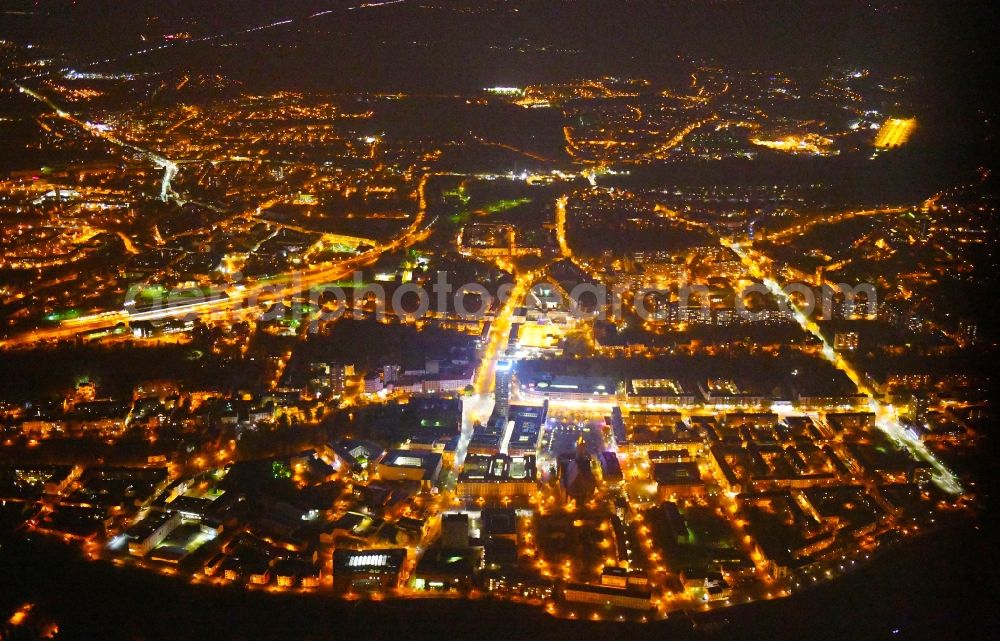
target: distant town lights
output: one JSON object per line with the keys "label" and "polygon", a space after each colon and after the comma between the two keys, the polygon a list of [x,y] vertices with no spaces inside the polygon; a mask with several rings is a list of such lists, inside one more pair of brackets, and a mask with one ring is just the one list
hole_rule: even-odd
{"label": "distant town lights", "polygon": [[500,86],[485,88],[484,91],[497,95],[516,96],[523,95],[524,90],[518,87]]}

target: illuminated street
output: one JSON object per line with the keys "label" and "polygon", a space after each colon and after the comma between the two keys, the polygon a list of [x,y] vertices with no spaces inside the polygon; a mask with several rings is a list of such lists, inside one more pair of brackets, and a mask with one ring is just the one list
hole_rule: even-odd
{"label": "illuminated street", "polygon": [[746,641],[994,639],[995,534],[992,524],[998,307],[998,109],[991,99],[998,9],[984,0],[906,2],[580,0],[326,0],[178,2],[7,0],[0,35],[0,640],[97,639],[256,641],[367,639],[645,639]]}

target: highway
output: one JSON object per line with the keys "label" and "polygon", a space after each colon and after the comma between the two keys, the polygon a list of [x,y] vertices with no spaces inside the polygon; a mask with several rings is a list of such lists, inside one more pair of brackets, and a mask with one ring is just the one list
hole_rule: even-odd
{"label": "highway", "polygon": [[426,184],[431,174],[424,174],[418,186],[418,210],[413,220],[395,239],[344,261],[293,274],[287,274],[279,279],[231,286],[226,289],[227,298],[142,313],[138,318],[123,311],[108,311],[68,320],[54,328],[38,329],[0,341],[0,348],[25,347],[41,342],[70,338],[81,333],[98,330],[133,320],[163,320],[191,314],[221,316],[228,314],[234,315],[243,309],[247,300],[285,300],[314,288],[343,279],[359,269],[374,263],[382,254],[406,248],[428,236],[429,229],[424,227],[427,203],[425,195]]}
{"label": "highway", "polygon": [[103,128],[88,121],[83,121],[62,109],[47,97],[17,82],[13,82],[19,91],[52,109],[57,116],[80,127],[92,135],[114,145],[136,153],[150,161],[156,166],[164,170],[160,193],[161,200],[166,202],[172,193],[171,182],[179,170],[178,164],[155,152],[143,148],[118,138]]}
{"label": "highway", "polygon": [[[182,46],[188,46],[251,34],[296,23],[307,20],[311,20],[334,13],[371,9],[408,2],[410,0],[386,0],[378,2],[368,2],[343,8],[323,10],[300,18],[289,18],[244,28],[236,31],[217,33],[189,39],[178,39],[143,48],[121,55],[92,61],[79,65],[79,68],[88,68],[152,54]],[[76,73],[72,68],[64,68],[47,70],[22,78],[22,80],[48,77],[54,73],[67,74]]]}

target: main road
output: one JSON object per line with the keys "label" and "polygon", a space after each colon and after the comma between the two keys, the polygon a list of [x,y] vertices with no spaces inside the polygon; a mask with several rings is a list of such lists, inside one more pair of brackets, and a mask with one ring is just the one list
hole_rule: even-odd
{"label": "main road", "polygon": [[497,363],[506,351],[514,311],[524,300],[530,288],[538,277],[537,272],[526,272],[516,275],[514,284],[491,325],[486,345],[481,356],[473,382],[473,393],[463,399],[463,412],[462,429],[456,449],[454,463],[454,472],[460,471],[467,455],[469,443],[476,423],[488,420],[494,405],[494,400],[491,395]]}
{"label": "main road", "polygon": [[824,358],[842,372],[852,381],[859,391],[869,399],[869,404],[875,416],[876,426],[900,446],[906,448],[915,459],[929,463],[934,471],[933,479],[936,485],[944,491],[954,495],[962,494],[962,487],[956,476],[928,449],[924,443],[901,425],[896,408],[883,402],[875,392],[871,389],[851,364],[835,351],[822,333],[818,324],[797,308],[782,287],[766,273],[752,250],[738,243],[723,243],[738,255],[752,276],[762,281],[772,295],[791,310],[800,326],[820,341]]}

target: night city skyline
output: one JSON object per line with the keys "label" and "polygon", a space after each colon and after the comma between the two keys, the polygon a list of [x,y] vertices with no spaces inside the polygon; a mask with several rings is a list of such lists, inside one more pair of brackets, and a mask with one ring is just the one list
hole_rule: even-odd
{"label": "night city skyline", "polygon": [[675,0],[7,0],[0,9],[0,639],[513,639],[994,639],[1000,630],[992,603],[999,575],[993,524],[998,287],[996,7],[986,2]]}

